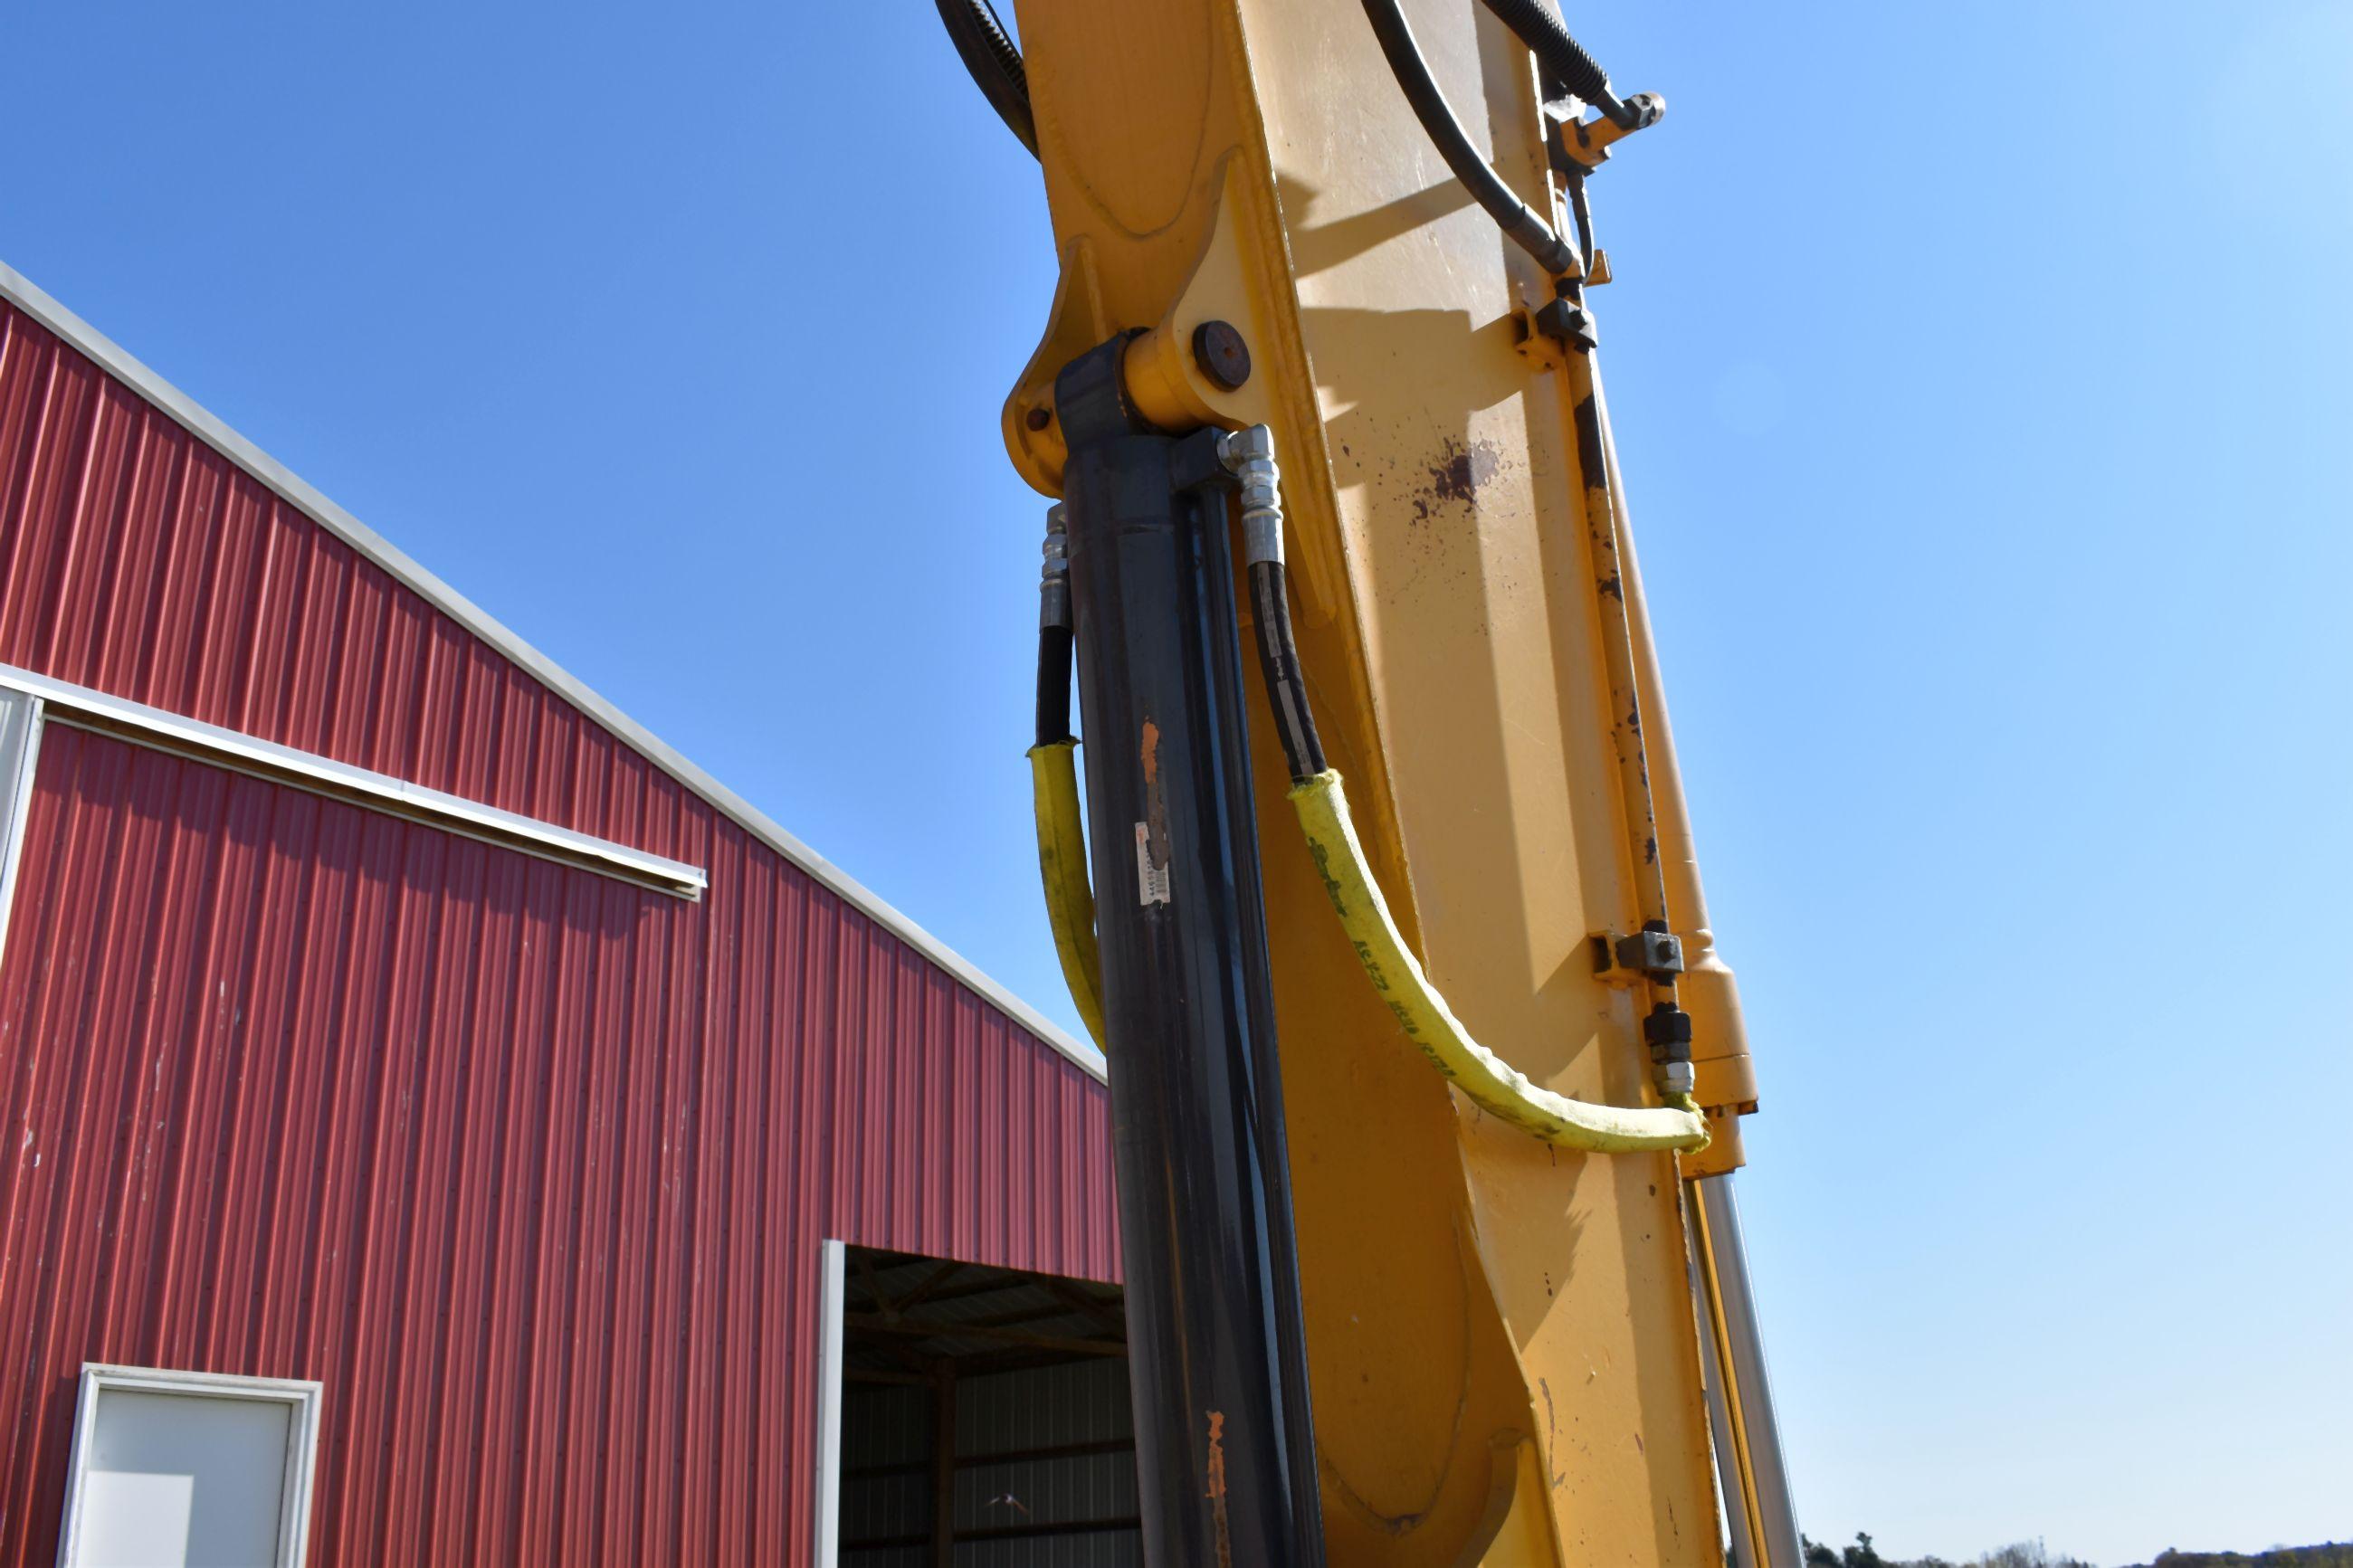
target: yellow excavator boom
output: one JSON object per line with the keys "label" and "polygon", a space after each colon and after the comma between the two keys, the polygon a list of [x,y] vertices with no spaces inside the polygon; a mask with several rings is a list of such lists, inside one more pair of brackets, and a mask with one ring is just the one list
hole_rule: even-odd
{"label": "yellow excavator boom", "polygon": [[[1120,1083],[1182,1047],[1153,1034],[1145,965],[1185,947],[1184,815],[1157,795],[1187,719],[1088,691],[1133,679],[1150,653],[1138,514],[1113,499],[1105,454],[1154,439],[1177,470],[1208,449],[1188,435],[1263,431],[1268,468],[1252,481],[1240,444],[1212,434],[1242,499],[1208,515],[1252,575],[1210,574],[1245,649],[1287,615],[1262,699],[1246,702],[1248,772],[1234,841],[1257,868],[1282,1110],[1272,1182],[1287,1190],[1306,1389],[1276,1416],[1312,1424],[1314,1485],[1293,1500],[1329,1563],[1368,1567],[1719,1563],[1799,1568],[1729,1188],[1757,1094],[1733,982],[1708,925],[1598,367],[1608,260],[1590,249],[1583,184],[1617,152],[1611,180],[1638,178],[1659,100],[1619,98],[1550,40],[1560,21],[1538,0],[1018,0],[1018,43],[989,37],[978,0],[941,0],[969,64],[1039,156],[1061,269],[1039,349],[1004,404],[1008,453],[1039,492],[1067,500],[1095,885],[1089,906],[1070,752],[1033,758],[1056,937]],[[1147,1551],[1190,1540],[1237,1562],[1235,1415],[1193,1410],[1140,1369],[1138,1420],[1176,1423],[1144,1458]],[[1293,679],[1346,800],[1311,821],[1282,679]],[[1181,1300],[1169,1344],[1208,1357],[1219,1328]],[[1433,1072],[1449,1026],[1493,1065]],[[1145,1236],[1121,1164],[1133,1306]],[[1613,1115],[1620,1142],[1579,1141],[1583,1112]],[[1281,1315],[1289,1288],[1277,1236],[1269,1311]],[[1274,600],[1250,591],[1271,556]]]}

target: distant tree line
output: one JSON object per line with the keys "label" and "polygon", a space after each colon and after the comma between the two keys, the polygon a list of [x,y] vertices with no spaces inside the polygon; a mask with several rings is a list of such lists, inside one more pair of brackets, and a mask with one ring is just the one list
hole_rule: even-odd
{"label": "distant tree line", "polygon": [[2160,1554],[2148,1568],[2353,1568],[2353,1542],[2333,1542],[2304,1547],[2277,1547],[2259,1553],[2183,1552],[2169,1549]]}
{"label": "distant tree line", "polygon": [[[1878,1553],[1869,1533],[1858,1532],[1854,1543],[1838,1550],[1807,1539],[1804,1543],[1807,1568],[2094,1568],[2081,1559],[2049,1552],[2041,1541],[2016,1542],[1957,1563],[1932,1555],[1912,1560],[1890,1560]],[[2353,1568],[2353,1543],[2326,1543],[2313,1546],[2275,1548],[2257,1553],[2184,1552],[2168,1549],[2143,1568]]]}
{"label": "distant tree line", "polygon": [[2016,1542],[1990,1551],[1959,1564],[1932,1555],[1914,1560],[1890,1560],[1879,1554],[1869,1533],[1858,1531],[1854,1544],[1837,1550],[1808,1539],[1803,1542],[1807,1568],[2094,1568],[2092,1564],[2072,1557],[2050,1554],[2041,1541]]}

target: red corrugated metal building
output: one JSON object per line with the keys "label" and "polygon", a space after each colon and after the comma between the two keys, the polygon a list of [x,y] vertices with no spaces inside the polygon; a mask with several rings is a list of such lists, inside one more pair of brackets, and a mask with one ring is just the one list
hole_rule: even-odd
{"label": "red corrugated metal building", "polygon": [[807,1563],[819,1549],[827,1242],[869,1247],[909,1280],[925,1258],[1111,1281],[1118,1267],[1101,1062],[10,271],[0,268],[0,783],[11,858],[0,921],[0,1562],[49,1563],[77,1485],[92,1363],[315,1383],[316,1456],[305,1536],[309,1563]]}

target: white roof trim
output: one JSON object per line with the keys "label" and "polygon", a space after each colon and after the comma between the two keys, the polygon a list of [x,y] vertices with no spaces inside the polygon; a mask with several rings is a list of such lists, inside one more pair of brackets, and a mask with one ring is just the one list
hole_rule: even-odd
{"label": "white roof trim", "polygon": [[518,851],[594,871],[691,901],[699,900],[709,883],[703,868],[298,749],[282,745],[16,667],[0,664],[0,687],[37,699],[52,721],[83,721],[83,726],[361,805]]}
{"label": "white roof trim", "polygon": [[402,582],[699,796],[935,963],[991,1005],[1101,1081],[1106,1074],[1103,1053],[1067,1033],[627,715],[438,577],[255,446],[5,263],[0,263],[0,293],[309,517]]}

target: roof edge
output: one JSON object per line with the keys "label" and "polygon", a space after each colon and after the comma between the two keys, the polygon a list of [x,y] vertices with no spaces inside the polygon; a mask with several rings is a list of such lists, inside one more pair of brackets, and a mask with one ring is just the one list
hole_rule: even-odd
{"label": "roof edge", "polygon": [[310,518],[393,575],[720,812],[945,970],[976,995],[1099,1080],[1105,1079],[1105,1058],[1091,1045],[1074,1037],[605,699],[434,574],[293,473],[8,265],[0,260],[0,294]]}

